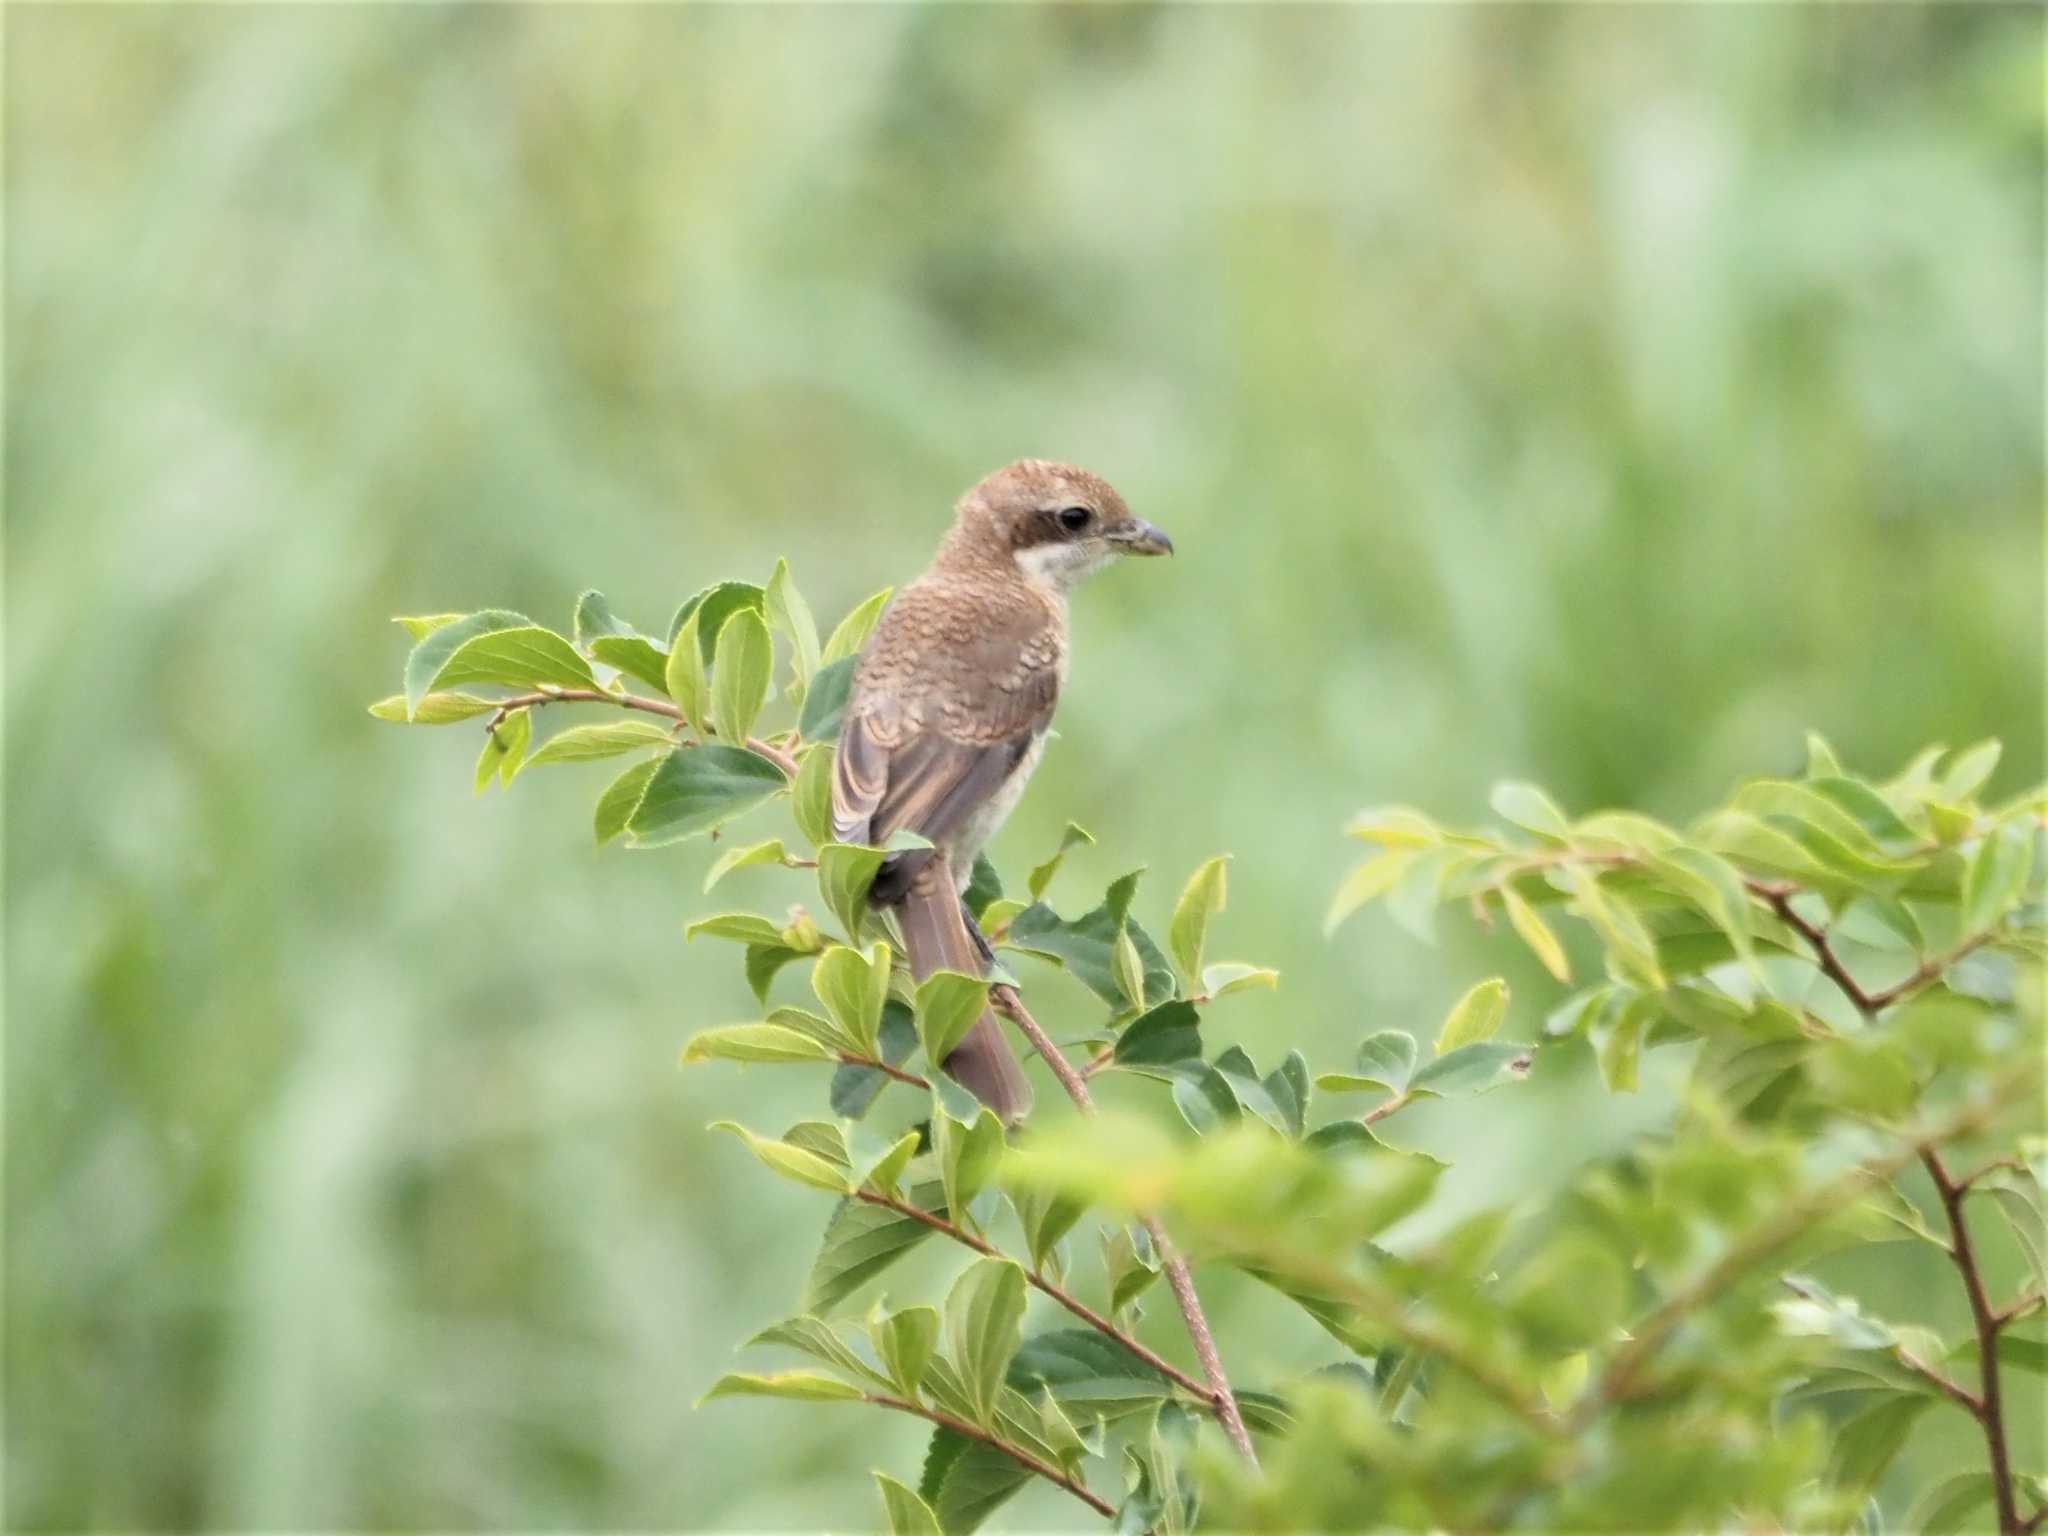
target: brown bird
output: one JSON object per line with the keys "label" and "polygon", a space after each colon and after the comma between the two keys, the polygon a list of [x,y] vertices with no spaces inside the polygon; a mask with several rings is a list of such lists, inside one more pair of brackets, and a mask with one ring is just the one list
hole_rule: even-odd
{"label": "brown bird", "polygon": [[[884,862],[869,895],[872,906],[894,908],[912,972],[919,981],[938,969],[985,975],[994,957],[963,903],[976,855],[1013,809],[1038,761],[1067,670],[1067,594],[1081,580],[1122,554],[1168,555],[1173,544],[1159,529],[1132,515],[1118,493],[1098,476],[1070,465],[1028,458],[998,470],[965,493],[932,565],[888,606],[856,668],[838,742],[833,791],[834,837],[876,847],[901,830],[927,838],[933,848],[898,852]],[[1031,1095],[1023,1071],[988,1011],[942,1067],[1009,1123],[1028,1111]]]}

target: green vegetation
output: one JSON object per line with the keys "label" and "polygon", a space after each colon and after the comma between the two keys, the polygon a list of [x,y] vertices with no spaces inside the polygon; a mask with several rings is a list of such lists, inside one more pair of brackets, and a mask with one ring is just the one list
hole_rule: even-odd
{"label": "green vegetation", "polygon": [[[1376,851],[1342,883],[1329,925],[1376,901],[1426,939],[1443,904],[1507,925],[1558,983],[1598,972],[1550,1012],[1533,1047],[1498,1039],[1512,1000],[1503,977],[1474,984],[1433,1031],[1373,1030],[1347,1070],[1318,1073],[1289,1039],[1266,1043],[1270,1071],[1202,1027],[1231,994],[1279,983],[1271,969],[1204,962],[1228,892],[1224,859],[1201,864],[1173,904],[1164,951],[1138,919],[1138,873],[1070,921],[1043,899],[1065,853],[1091,837],[1072,827],[1019,901],[984,859],[969,902],[998,956],[998,982],[940,971],[914,986],[865,898],[884,851],[828,841],[832,712],[853,656],[827,663],[809,610],[780,562],[767,588],[724,581],[678,609],[665,653],[586,592],[576,613],[601,612],[668,693],[638,694],[563,637],[512,613],[413,619],[405,691],[371,707],[382,718],[435,725],[488,715],[477,786],[552,760],[643,754],[598,796],[597,839],[652,847],[715,834],[773,800],[787,801],[785,833],[720,854],[705,882],[757,863],[810,870],[830,921],[732,910],[689,930],[738,943],[763,1018],[697,1032],[682,1059],[794,1068],[813,1077],[825,1106],[774,1136],[720,1121],[772,1173],[835,1197],[797,1312],[750,1341],[807,1357],[803,1369],[724,1373],[704,1395],[867,1405],[933,1425],[917,1487],[877,1470],[881,1507],[895,1533],[971,1532],[1035,1478],[1127,1531],[1384,1528],[1699,1529],[1735,1522],[1820,1530],[1883,1522],[1873,1498],[1923,1414],[1957,1408],[1983,1433],[1982,1465],[1914,1492],[1913,1528],[2029,1533],[2048,1520],[2048,1478],[2013,1438],[2004,1383],[2048,1371],[2048,1138],[2042,1135],[2048,790],[1984,805],[2000,745],[1930,749],[1883,782],[1852,775],[1817,735],[1801,778],[1755,778],[1684,831],[1627,810],[1572,819],[1539,787],[1505,781],[1491,795],[1499,830],[1456,832],[1405,806],[1362,812],[1349,830]],[[1427,1213],[1445,1161],[1405,1145],[1397,1115],[1518,1085],[1571,1046],[1590,1047],[1609,1092],[1636,1093],[1647,1054],[1687,1060],[1674,1122],[1574,1171],[1556,1197],[1464,1213],[1425,1245],[1400,1242],[1400,1223]],[[1193,1263],[1237,1268],[1297,1304],[1342,1350],[1285,1380],[1234,1381],[1194,1284]],[[936,1069],[992,1000],[1064,1088],[1077,1116],[1013,1132]],[[1970,1307],[1970,1327],[1949,1335],[1831,1290],[1808,1266],[1903,1241],[1945,1256]],[[1177,1368],[1131,1332],[1138,1304],[1164,1271],[1201,1374]],[[1011,967],[1066,970],[1093,998],[1048,1030],[1018,996]],[[590,703],[673,719],[673,730],[573,725],[528,754],[537,711]],[[873,1286],[914,1250],[944,1240],[956,1251],[944,1285],[906,1305]],[[1969,1206],[1993,1208],[2027,1272],[2010,1297],[1991,1294]],[[1137,1111],[1099,1115],[1091,1078],[1162,1083],[1185,1133]],[[775,1002],[802,969],[817,1005]],[[1075,1250],[1100,1244],[1101,1273],[1078,1278]],[[1054,1305],[1028,1322],[1032,1290]]]}
{"label": "green vegetation", "polygon": [[[417,733],[364,719],[363,702],[404,688],[386,616],[500,605],[534,616],[653,696],[675,606],[727,573],[764,586],[787,550],[831,655],[834,620],[926,560],[959,488],[1021,453],[1098,468],[1178,542],[1172,568],[1103,576],[1076,606],[1076,664],[1044,769],[992,852],[1007,893],[1078,923],[1122,874],[1149,863],[1130,909],[1178,975],[1170,918],[1184,877],[1226,848],[1229,903],[1199,960],[1280,971],[1201,1011],[1202,1051],[1359,1077],[1363,1036],[1430,1031],[1478,981],[1509,983],[1496,1041],[1527,1047],[1561,1001],[1603,974],[1584,927],[1533,898],[1574,968],[1561,984],[1497,904],[1489,928],[1445,910],[1426,946],[1374,909],[1325,937],[1321,923],[1360,846],[1337,835],[1357,806],[1398,801],[1477,823],[1496,780],[1536,779],[1571,812],[1626,805],[1680,826],[1745,774],[1799,777],[1812,726],[1856,769],[1888,770],[1929,741],[2007,743],[1985,806],[2043,779],[2042,12],[2026,7],[840,7],[5,7],[5,1521],[18,1529],[813,1530],[881,1519],[871,1468],[917,1489],[930,1427],[903,1415],[696,1396],[725,1373],[809,1365],[731,1346],[797,1310],[832,1197],[767,1178],[716,1120],[769,1135],[822,1109],[818,1069],[673,1065],[697,1030],[764,1019],[733,941],[684,928],[735,909],[844,930],[771,804],[718,841],[626,854],[627,830],[593,848],[592,803],[636,757],[551,764],[459,805],[486,718]],[[1545,1044],[1527,1080],[1477,1098],[1417,1099],[1375,1129],[1448,1165],[1385,1247],[1421,1254],[1487,1209],[1535,1215],[1685,1111],[1691,1046],[1640,1052],[1636,1094],[1609,1094],[1590,1039]],[[1333,1355],[1328,1334],[1272,1288],[1219,1261],[1196,1273],[1230,1370],[1252,1389],[1300,1380]],[[1889,1323],[1970,1332],[1952,1264],[1911,1241],[1832,1254],[1797,1270]],[[1979,1427],[1945,1406],[1919,1416],[1878,1497],[1895,1529],[1925,1489],[1984,1463]],[[1016,961],[1033,1012],[1062,1031],[1109,1008],[1077,973]],[[1074,1287],[1145,1284],[1138,1239],[1097,1243],[1093,1221],[1071,1236]],[[941,1302],[965,1252],[933,1239],[875,1283],[906,1303]],[[1072,1496],[1035,1478],[990,1528],[1098,1529]],[[1177,1370],[1197,1367],[1166,1285],[1151,1282],[1131,1331]],[[1105,1069],[1089,1081],[1104,1113],[1176,1123],[1160,1081]],[[2009,1301],[2026,1273],[1986,1196],[1972,1199],[1992,1295]],[[671,726],[656,715],[561,705],[539,711],[525,766],[565,724]],[[2042,1443],[2041,1377],[2008,1375],[2013,1444]],[[565,610],[579,583],[602,587],[642,634]],[[1316,1122],[1378,1107],[1311,1084]],[[823,1012],[793,960],[772,1001]],[[1070,821],[1093,831],[1041,878]]]}

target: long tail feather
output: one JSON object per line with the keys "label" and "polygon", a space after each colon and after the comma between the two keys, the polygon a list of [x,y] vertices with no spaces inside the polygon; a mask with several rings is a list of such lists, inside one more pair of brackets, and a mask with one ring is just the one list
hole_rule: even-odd
{"label": "long tail feather", "polygon": [[[920,981],[939,969],[973,975],[985,974],[984,949],[969,932],[947,859],[938,855],[916,873],[898,908],[898,918],[912,973]],[[942,1067],[1008,1124],[1021,1119],[1031,1106],[1032,1092],[1020,1064],[1003,1035],[993,1010],[986,1010]]]}

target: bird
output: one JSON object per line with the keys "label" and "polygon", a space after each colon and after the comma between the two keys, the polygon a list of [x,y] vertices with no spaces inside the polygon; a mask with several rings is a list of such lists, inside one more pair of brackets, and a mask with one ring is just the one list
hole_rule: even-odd
{"label": "bird", "polygon": [[[1059,461],[1024,458],[988,474],[962,496],[930,566],[890,602],[859,657],[849,688],[832,772],[832,825],[836,841],[880,847],[901,832],[915,833],[931,846],[892,852],[880,865],[868,897],[871,908],[892,911],[915,981],[941,970],[986,976],[995,959],[963,895],[979,853],[1015,807],[1040,759],[1068,670],[1068,596],[1085,578],[1122,557],[1171,555],[1170,537],[1130,511],[1122,497],[1097,474]],[[1031,1089],[991,1010],[986,1010],[941,1067],[1009,1125],[1030,1108]]]}

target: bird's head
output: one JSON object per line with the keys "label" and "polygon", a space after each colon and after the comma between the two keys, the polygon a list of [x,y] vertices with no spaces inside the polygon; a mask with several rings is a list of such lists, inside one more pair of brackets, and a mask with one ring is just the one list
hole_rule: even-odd
{"label": "bird's head", "polygon": [[985,477],[962,497],[942,556],[985,566],[1010,564],[1036,584],[1063,594],[1085,577],[1121,555],[1172,554],[1173,543],[1161,530],[1132,514],[1119,494],[1099,476],[1074,466],[1047,460],[1019,460]]}

